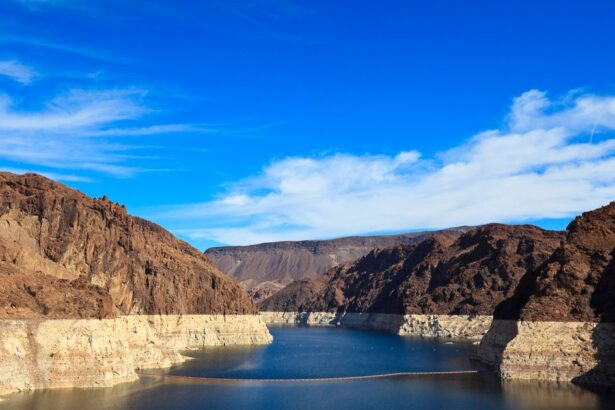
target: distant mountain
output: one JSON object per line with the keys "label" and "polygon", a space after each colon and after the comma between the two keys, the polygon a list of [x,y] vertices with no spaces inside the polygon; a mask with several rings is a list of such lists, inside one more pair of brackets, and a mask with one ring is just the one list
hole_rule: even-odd
{"label": "distant mountain", "polygon": [[547,231],[531,225],[512,226],[497,224],[490,224],[468,230],[460,235],[446,231],[433,234],[412,243],[374,250],[358,260],[333,268],[322,276],[294,282],[259,304],[262,311],[313,312],[362,312],[408,314],[449,314],[491,315],[499,302],[512,296],[520,280],[527,272],[535,269],[551,255],[565,237],[565,232]]}
{"label": "distant mountain", "polygon": [[419,242],[431,236],[436,232],[445,232],[451,235],[460,235],[471,228],[465,227],[457,227],[441,231],[413,233],[394,235],[347,237],[329,240],[290,241],[269,243],[247,246],[210,247],[205,253],[215,266],[237,280],[258,301],[273,294],[286,285],[297,279],[315,278],[323,274],[333,267],[360,258],[376,248],[385,248],[401,244],[410,244]]}

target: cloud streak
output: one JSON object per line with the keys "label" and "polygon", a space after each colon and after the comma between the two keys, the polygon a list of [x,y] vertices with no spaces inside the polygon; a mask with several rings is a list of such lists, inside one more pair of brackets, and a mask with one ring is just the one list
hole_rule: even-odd
{"label": "cloud streak", "polygon": [[[610,139],[608,131],[615,129],[615,96],[580,95],[559,100],[550,100],[543,91],[531,90],[514,99],[506,128],[481,132],[464,144],[430,158],[423,158],[415,151],[402,152],[394,156],[337,154],[314,157],[292,157],[274,161],[258,175],[235,183],[213,201],[174,207],[160,212],[156,218],[176,227],[175,231],[193,239],[207,239],[230,244],[245,244],[268,241],[332,237],[373,232],[439,228],[449,226],[495,222],[517,222],[568,217],[615,200],[615,139]],[[592,129],[603,134],[598,143],[587,143]]]}
{"label": "cloud streak", "polygon": [[146,170],[128,163],[136,157],[134,151],[140,147],[127,143],[122,138],[130,136],[143,136],[187,132],[197,132],[196,128],[187,124],[155,124],[136,127],[125,126],[137,120],[142,124],[143,117],[151,111],[144,105],[143,100],[147,93],[142,89],[129,88],[127,89],[95,90],[72,89],[42,104],[38,110],[22,110],[8,95],[0,96],[0,158],[20,164],[26,164],[64,170],[82,171],[87,170],[111,175],[117,177],[129,177]]}
{"label": "cloud streak", "polygon": [[28,85],[39,75],[34,69],[14,60],[4,60],[0,62],[0,76],[4,76],[9,78],[23,85]]}

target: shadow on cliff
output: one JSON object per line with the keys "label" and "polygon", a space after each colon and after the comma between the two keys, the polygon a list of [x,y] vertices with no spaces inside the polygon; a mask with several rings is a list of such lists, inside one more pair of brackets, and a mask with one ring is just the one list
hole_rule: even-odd
{"label": "shadow on cliff", "polygon": [[536,271],[528,271],[521,279],[514,291],[513,295],[499,303],[494,310],[493,319],[489,329],[481,341],[478,353],[477,359],[491,366],[496,370],[499,369],[504,351],[509,342],[515,338],[518,334],[518,325],[517,321],[520,319],[522,310],[528,302],[537,285],[537,276]]}
{"label": "shadow on cliff", "polygon": [[572,382],[583,386],[593,391],[602,392],[606,391],[611,392],[615,391],[615,323],[609,322],[598,322],[595,326],[592,333],[592,345],[595,351],[594,359],[598,362],[591,370],[573,379]]}
{"label": "shadow on cliff", "polygon": [[[592,369],[573,379],[572,382],[595,391],[614,391],[615,385],[615,252],[610,255],[612,258],[606,267],[595,275],[599,278],[590,297],[589,316],[597,319],[597,323],[593,324],[588,323],[587,326],[593,326],[591,333],[591,346],[586,350],[595,352],[593,357],[597,363]],[[531,296],[537,292],[537,276],[535,272],[528,272],[521,280],[513,295],[499,304],[494,311],[494,320],[481,342],[478,359],[498,369],[501,363],[503,353],[508,343],[518,335],[518,322],[521,318],[521,313],[529,301]],[[583,366],[583,358],[579,356],[579,366]]]}
{"label": "shadow on cliff", "polygon": [[590,306],[598,320],[592,332],[592,345],[595,353],[594,357],[598,364],[589,371],[575,378],[573,382],[595,390],[602,391],[606,390],[615,391],[615,251],[610,254],[612,259],[602,273],[590,300]]}

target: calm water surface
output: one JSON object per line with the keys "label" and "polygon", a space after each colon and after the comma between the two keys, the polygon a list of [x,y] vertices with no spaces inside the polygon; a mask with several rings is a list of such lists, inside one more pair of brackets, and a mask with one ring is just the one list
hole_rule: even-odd
{"label": "calm water surface", "polygon": [[[105,389],[66,389],[13,394],[0,404],[0,409],[144,409],[342,409],[612,409],[615,397],[601,396],[577,387],[519,383],[500,383],[491,372],[476,375],[444,376],[366,380],[347,382],[289,383],[248,382],[244,383],[186,384],[163,382],[156,378],[148,377],[136,382]],[[381,333],[331,328],[300,328],[273,328],[274,343],[270,346],[243,348],[231,347],[207,349],[193,355],[196,359],[168,370],[165,374],[233,378],[296,378],[349,376],[412,371],[435,371],[481,369],[480,365],[469,359],[476,346],[466,343],[444,343],[431,340],[412,339]]]}

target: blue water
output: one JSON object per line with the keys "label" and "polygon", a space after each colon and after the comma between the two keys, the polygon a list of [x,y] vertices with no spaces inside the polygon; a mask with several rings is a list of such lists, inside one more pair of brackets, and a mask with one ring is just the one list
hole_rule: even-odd
{"label": "blue water", "polygon": [[[575,386],[528,383],[500,383],[492,372],[484,372],[476,375],[463,375],[363,380],[347,382],[275,383],[262,382],[191,384],[163,381],[154,377],[146,377],[137,382],[104,389],[66,389],[14,394],[0,404],[0,408],[23,409],[133,409],[137,410],[182,409],[433,409],[607,409],[614,397],[600,396]],[[231,347],[205,349],[193,355],[196,359],[168,370],[165,374],[229,378],[297,378],[351,376],[414,371],[483,370],[480,365],[469,360],[476,347],[468,343],[444,343],[433,340],[419,340],[382,333],[332,328],[273,328],[274,343],[267,346],[245,348]]]}

